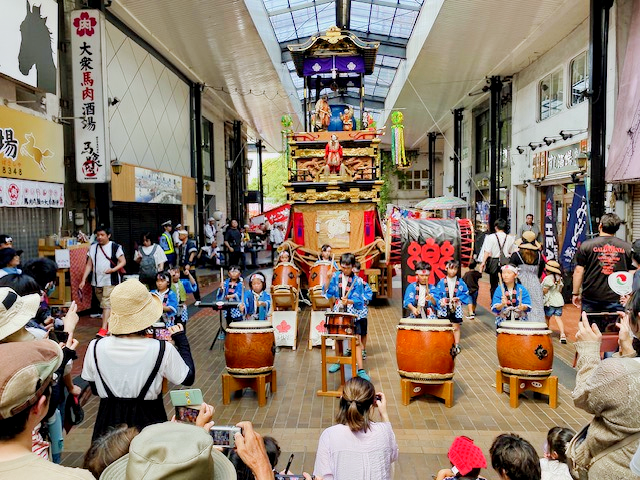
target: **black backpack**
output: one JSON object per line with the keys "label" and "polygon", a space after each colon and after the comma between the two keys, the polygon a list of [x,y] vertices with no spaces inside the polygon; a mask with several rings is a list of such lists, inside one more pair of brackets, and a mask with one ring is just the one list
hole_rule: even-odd
{"label": "black backpack", "polygon": [[156,279],[155,278],[158,272],[157,269],[157,265],[155,259],[155,252],[159,245],[154,245],[153,249],[150,254],[145,254],[141,246],[139,250],[141,257],[139,272],[139,277],[141,281]]}

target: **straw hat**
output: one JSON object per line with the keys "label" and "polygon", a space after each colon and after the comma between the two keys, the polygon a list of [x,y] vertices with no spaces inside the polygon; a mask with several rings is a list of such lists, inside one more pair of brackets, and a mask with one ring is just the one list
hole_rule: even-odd
{"label": "straw hat", "polygon": [[0,340],[4,339],[20,330],[26,325],[29,320],[35,316],[40,305],[40,295],[36,293],[23,296],[19,296],[14,290],[8,287],[0,287]]}
{"label": "straw hat", "polygon": [[235,480],[237,476],[234,466],[225,455],[213,447],[212,437],[202,428],[184,423],[166,422],[148,426],[132,440],[128,454],[117,460],[106,468],[100,477],[101,480],[151,480],[171,478],[189,478],[207,480]]}
{"label": "straw hat", "polygon": [[554,273],[561,274],[560,264],[557,261],[553,260],[549,260],[546,264],[545,269],[549,272]]}
{"label": "straw hat", "polygon": [[524,231],[518,245],[518,249],[525,249],[538,250],[541,248],[541,244],[536,240],[536,234],[531,231]]}
{"label": "straw hat", "polygon": [[130,279],[121,283],[114,288],[110,296],[111,306],[112,310],[109,322],[110,332],[113,334],[128,334],[141,331],[149,327],[155,323],[161,318],[163,311],[163,307],[162,302],[159,297],[153,295],[147,290],[146,286],[136,279]]}

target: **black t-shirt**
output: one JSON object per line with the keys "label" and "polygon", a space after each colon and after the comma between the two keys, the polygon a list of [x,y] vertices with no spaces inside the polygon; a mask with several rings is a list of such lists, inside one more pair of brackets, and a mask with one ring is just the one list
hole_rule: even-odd
{"label": "black t-shirt", "polygon": [[471,270],[464,274],[462,279],[467,286],[470,293],[478,292],[479,288],[479,279],[482,278],[482,272]]}
{"label": "black t-shirt", "polygon": [[608,236],[600,236],[582,243],[576,254],[577,265],[584,267],[584,274],[582,286],[583,290],[582,294],[584,299],[605,302],[619,302],[621,297],[611,290],[608,283],[608,276],[612,273],[619,271],[626,271],[632,268],[631,248],[630,244],[616,237]]}
{"label": "black t-shirt", "polygon": [[231,228],[229,227],[226,231],[224,237],[225,241],[235,250],[241,246],[242,236],[241,232],[237,229]]}

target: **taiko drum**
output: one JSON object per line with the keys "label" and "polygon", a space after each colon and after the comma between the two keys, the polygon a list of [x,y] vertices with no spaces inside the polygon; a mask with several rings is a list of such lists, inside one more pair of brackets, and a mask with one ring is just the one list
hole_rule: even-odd
{"label": "taiko drum", "polygon": [[230,374],[238,376],[263,374],[273,371],[275,352],[275,340],[274,331],[270,322],[264,321],[242,321],[230,323],[227,329],[224,350],[227,370]]}
{"label": "taiko drum", "polygon": [[312,266],[310,270],[308,282],[309,290],[313,289],[315,287],[321,287],[328,284],[335,270],[332,262],[323,260],[317,262]]}
{"label": "taiko drum", "polygon": [[285,286],[297,290],[298,286],[299,270],[294,264],[288,262],[279,263],[274,269],[272,280],[272,289],[275,289],[279,286]]}
{"label": "taiko drum", "polygon": [[551,374],[553,361],[553,346],[551,338],[551,331],[545,323],[539,322],[513,321],[503,321],[497,331],[497,353],[501,371],[505,374],[534,379],[545,378]]}
{"label": "taiko drum", "polygon": [[449,321],[411,318],[406,318],[401,320],[397,328],[396,353],[398,372],[401,377],[411,380],[426,382],[440,382],[452,379],[454,374],[455,354],[454,328]]}
{"label": "taiko drum", "polygon": [[355,322],[358,317],[354,314],[339,312],[327,312],[325,315],[325,328],[328,334],[335,335],[355,335]]}

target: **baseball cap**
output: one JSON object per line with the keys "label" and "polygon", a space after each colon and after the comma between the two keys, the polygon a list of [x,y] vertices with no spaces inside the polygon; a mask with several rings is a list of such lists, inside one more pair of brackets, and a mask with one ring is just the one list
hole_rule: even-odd
{"label": "baseball cap", "polygon": [[17,342],[0,344],[0,356],[3,360],[3,366],[0,370],[0,419],[6,419],[14,416],[35,404],[53,379],[53,373],[60,367],[63,357],[62,349],[56,343],[50,340],[36,340],[29,342]]}

